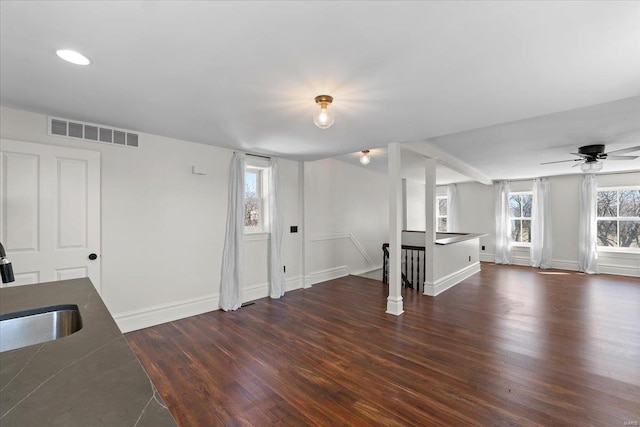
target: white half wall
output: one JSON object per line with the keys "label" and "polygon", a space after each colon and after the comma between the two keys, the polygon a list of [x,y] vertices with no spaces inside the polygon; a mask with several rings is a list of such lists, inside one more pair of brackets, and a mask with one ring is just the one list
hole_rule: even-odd
{"label": "white half wall", "polygon": [[[9,108],[0,107],[0,137],[8,139],[70,147],[101,152],[102,186],[101,190],[102,238],[102,296],[111,313],[125,332],[217,309],[220,283],[220,270],[226,223],[228,171],[232,150],[148,134],[140,133],[140,147],[135,149],[47,135],[47,116]],[[289,233],[289,225],[300,225],[301,205],[299,162],[280,160],[285,209],[284,259],[286,267],[287,288],[292,289],[302,287],[302,235]],[[243,295],[245,301],[265,296],[268,292],[267,259],[267,239],[246,241],[245,281]],[[208,175],[192,175],[192,166],[205,167]]]}

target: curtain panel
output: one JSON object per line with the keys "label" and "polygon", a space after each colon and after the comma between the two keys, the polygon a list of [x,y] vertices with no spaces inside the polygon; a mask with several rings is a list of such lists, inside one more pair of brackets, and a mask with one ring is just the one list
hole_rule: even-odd
{"label": "curtain panel", "polygon": [[496,264],[511,264],[512,260],[511,253],[511,225],[509,205],[509,197],[510,191],[508,181],[499,181],[494,184],[494,207],[496,224],[495,251],[494,260]]}
{"label": "curtain panel", "polygon": [[589,174],[583,176],[580,183],[579,206],[578,255],[578,267],[580,271],[590,274],[598,274],[597,232],[597,185],[595,175]]}
{"label": "curtain panel", "polygon": [[534,179],[533,192],[532,221],[531,228],[531,264],[533,267],[545,269],[551,268],[552,260],[552,243],[550,197],[550,181],[546,178]]}
{"label": "curtain panel", "polygon": [[270,269],[269,273],[270,277],[270,298],[279,298],[285,294],[285,284],[283,260],[283,247],[282,243],[283,237],[283,208],[278,160],[272,157],[270,168],[269,192],[270,228]]}
{"label": "curtain panel", "polygon": [[227,224],[222,258],[220,292],[220,308],[225,311],[236,310],[241,306],[241,286],[243,282],[244,254],[244,189],[245,157],[244,153],[234,153],[231,163],[229,173]]}

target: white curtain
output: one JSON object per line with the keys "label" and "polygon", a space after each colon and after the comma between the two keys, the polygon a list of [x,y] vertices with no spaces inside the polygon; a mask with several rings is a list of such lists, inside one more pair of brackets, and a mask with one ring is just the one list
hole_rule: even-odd
{"label": "white curtain", "polygon": [[496,230],[495,253],[494,259],[496,264],[511,264],[511,223],[509,207],[509,197],[510,191],[508,181],[499,181],[494,184],[494,205],[496,225]]}
{"label": "white curtain", "polygon": [[459,204],[457,188],[456,184],[450,184],[447,188],[447,232],[455,232],[460,231],[459,226]]}
{"label": "white curtain", "polygon": [[220,308],[226,311],[239,309],[241,303],[241,292],[240,288],[243,281],[244,255],[244,189],[245,157],[244,153],[234,153],[231,163],[229,174],[228,197],[227,225],[222,260],[220,294]]}
{"label": "white curtain", "polygon": [[551,268],[552,250],[551,215],[549,198],[550,196],[550,184],[548,178],[534,179],[533,192],[532,221],[531,228],[531,266],[546,269]]}
{"label": "white curtain", "polygon": [[595,175],[590,174],[583,176],[580,184],[579,217],[578,254],[578,264],[579,270],[589,274],[598,274],[597,235],[597,208],[596,204],[597,188]]}
{"label": "white curtain", "polygon": [[282,248],[283,230],[283,209],[278,162],[276,158],[272,158],[270,168],[269,193],[270,227],[270,287],[270,298],[279,298],[285,294],[285,289],[284,270],[282,258],[283,246]]}

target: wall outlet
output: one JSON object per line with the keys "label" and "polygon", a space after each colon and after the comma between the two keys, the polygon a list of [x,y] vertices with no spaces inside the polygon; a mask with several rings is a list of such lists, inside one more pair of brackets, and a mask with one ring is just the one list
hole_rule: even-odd
{"label": "wall outlet", "polygon": [[481,250],[484,251],[485,251],[485,247],[486,246],[482,245]]}
{"label": "wall outlet", "polygon": [[208,173],[208,169],[204,167],[198,166],[192,166],[192,173],[198,175],[207,175]]}
{"label": "wall outlet", "polygon": [[297,233],[298,231],[298,226],[290,226],[290,232],[293,233]]}
{"label": "wall outlet", "polygon": [[471,261],[471,256],[469,256],[469,261]]}
{"label": "wall outlet", "polygon": [[283,266],[283,269],[286,274],[286,266]]}

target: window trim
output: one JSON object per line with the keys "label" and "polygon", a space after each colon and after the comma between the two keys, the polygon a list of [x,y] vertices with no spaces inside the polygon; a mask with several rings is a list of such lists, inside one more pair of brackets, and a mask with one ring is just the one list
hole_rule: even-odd
{"label": "window trim", "polygon": [[[447,223],[448,221],[448,212],[449,214],[448,197],[445,195],[441,195],[443,196],[438,195],[440,196],[436,196],[436,232],[444,233],[447,232],[447,229],[443,230],[444,231],[438,230],[439,224],[439,220],[442,218],[447,219]],[[441,215],[440,216],[439,201],[443,199],[447,201],[446,208],[446,215]]]}
{"label": "window trim", "polygon": [[[598,240],[596,237],[596,248],[597,252],[619,253],[640,254],[640,248],[613,246],[601,246],[598,244]],[[596,188],[596,212],[597,210],[597,192],[614,191],[618,192],[628,190],[633,190],[640,191],[640,185],[631,185],[629,186],[604,186]],[[618,216],[612,217],[604,217],[596,216],[596,228],[598,221],[614,220],[618,222],[617,231],[618,243],[619,245],[619,233],[620,229],[619,224],[620,221],[640,221],[640,218],[634,217],[622,217]],[[619,214],[619,195],[618,195],[616,207],[617,212],[615,213]]]}
{"label": "window trim", "polygon": [[266,241],[270,240],[270,233],[266,232],[246,232],[245,235],[244,240],[247,241]]}
{"label": "window trim", "polygon": [[251,159],[247,158],[245,166],[245,174],[248,172],[258,172],[257,187],[256,192],[260,191],[260,210],[261,216],[260,221],[260,225],[255,227],[244,226],[244,235],[261,235],[270,234],[269,201],[269,183],[270,179],[269,172],[270,163],[261,159]]}
{"label": "window trim", "polygon": [[[512,233],[510,231],[510,240],[511,246],[527,248],[531,248],[531,242],[520,242],[511,240]],[[525,190],[519,191],[509,192],[509,198],[512,196],[531,195],[533,204],[533,190]],[[512,217],[509,214],[510,224],[512,220],[518,220],[522,221],[526,219],[532,222],[532,216],[528,217],[523,216],[517,217]],[[533,213],[533,206],[532,208],[532,215]],[[521,207],[521,214],[523,213]],[[509,207],[509,212],[511,210]]]}

